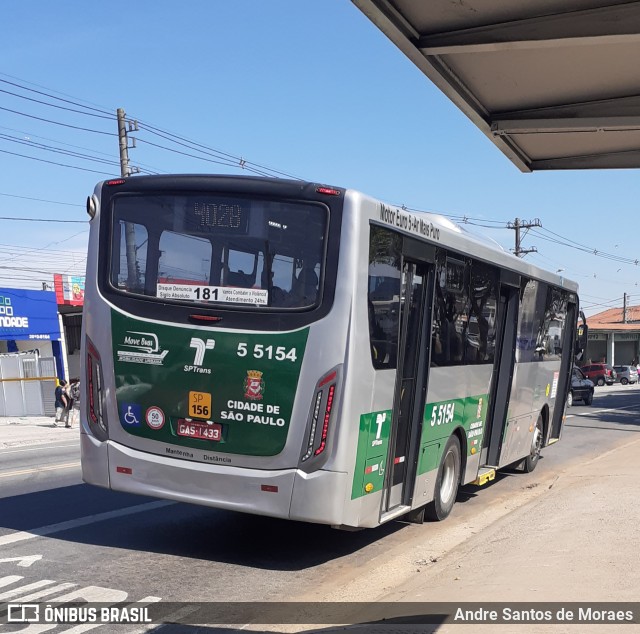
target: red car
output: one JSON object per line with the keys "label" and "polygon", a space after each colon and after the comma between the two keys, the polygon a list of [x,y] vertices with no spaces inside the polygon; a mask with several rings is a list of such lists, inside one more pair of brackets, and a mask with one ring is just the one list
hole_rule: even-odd
{"label": "red car", "polygon": [[608,385],[612,385],[614,382],[616,377],[616,373],[612,366],[604,363],[598,363],[586,365],[580,368],[585,376],[599,386]]}

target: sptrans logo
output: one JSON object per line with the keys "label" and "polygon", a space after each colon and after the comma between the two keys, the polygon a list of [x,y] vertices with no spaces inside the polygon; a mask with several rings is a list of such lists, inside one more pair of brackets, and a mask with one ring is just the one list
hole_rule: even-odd
{"label": "sptrans logo", "polygon": [[14,316],[14,310],[11,302],[11,298],[0,295],[0,326],[7,328],[29,328],[29,322],[28,317],[20,317]]}
{"label": "sptrans logo", "polygon": [[184,365],[184,372],[191,372],[201,374],[211,374],[211,369],[202,367],[204,362],[205,352],[208,350],[214,350],[216,341],[213,339],[208,339],[204,340],[199,338],[193,337],[190,341],[190,347],[195,349],[194,361],[192,365]]}

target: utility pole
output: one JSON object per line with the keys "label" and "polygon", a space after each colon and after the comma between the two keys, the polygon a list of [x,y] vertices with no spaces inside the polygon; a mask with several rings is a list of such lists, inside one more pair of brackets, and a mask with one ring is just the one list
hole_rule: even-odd
{"label": "utility pole", "polygon": [[625,291],[623,298],[623,323],[627,324],[627,295]]}
{"label": "utility pole", "polygon": [[[138,171],[137,168],[132,168],[129,164],[128,150],[127,123],[129,124],[129,131],[137,130],[137,122],[127,122],[123,108],[117,108],[117,114],[119,145],[121,177],[126,178]],[[129,289],[137,288],[138,284],[138,272],[136,258],[135,231],[135,227],[133,223],[125,222],[125,237],[128,285]],[[132,137],[132,148],[135,148],[135,139]]]}
{"label": "utility pole", "polygon": [[[137,121],[127,120],[123,109],[119,108],[117,111],[119,145],[121,177],[125,178],[139,172],[138,167],[131,167],[129,163],[128,150],[129,149],[127,132],[138,131]],[[136,147],[135,138],[131,137],[131,149]]]}
{"label": "utility pole", "polygon": [[535,220],[525,221],[516,218],[513,224],[510,221],[507,225],[508,228],[515,230],[515,248],[513,252],[517,257],[521,257],[529,253],[537,252],[537,248],[533,247],[528,249],[523,249],[521,246],[521,242],[523,235],[521,238],[521,230],[523,229],[527,230],[534,227],[542,227],[540,220],[536,218]]}

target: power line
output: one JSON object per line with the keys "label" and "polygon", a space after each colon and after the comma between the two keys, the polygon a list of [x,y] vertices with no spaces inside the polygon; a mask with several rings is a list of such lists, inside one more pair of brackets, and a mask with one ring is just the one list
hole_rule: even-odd
{"label": "power line", "polygon": [[[140,127],[148,132],[159,136],[173,143],[194,151],[210,156],[217,160],[219,164],[231,167],[239,167],[263,176],[268,176],[276,174],[297,180],[303,180],[298,177],[228,153],[218,150],[176,134],[164,130],[151,124],[143,123]],[[6,77],[19,80],[21,83],[0,79],[1,82],[11,86],[88,110],[92,110],[98,113],[101,118],[113,119],[113,114],[101,108],[92,108],[81,103],[76,99],[64,99],[47,92],[30,88],[24,85],[25,80],[1,73]],[[113,134],[97,130],[75,126],[0,107],[0,109],[46,122],[76,129],[113,136]],[[38,100],[31,100],[39,103],[60,108],[59,106]],[[3,92],[19,97],[29,99],[21,95],[5,90]],[[176,149],[159,146],[159,148],[178,153]],[[206,160],[199,156],[182,153],[195,159]],[[68,108],[62,108],[83,114],[89,113]],[[151,142],[137,138],[138,141],[146,142],[153,146]]]}
{"label": "power line", "polygon": [[54,223],[78,223],[85,224],[89,221],[85,220],[65,220],[53,218],[41,218],[19,217],[8,217],[0,216],[0,220],[13,221],[39,222]]}
{"label": "power line", "polygon": [[0,196],[4,196],[9,197],[47,203],[54,204],[70,206],[75,206],[84,208],[85,206],[84,204],[55,201],[24,196],[22,196],[0,192]]}
{"label": "power line", "polygon": [[[192,154],[171,148],[164,146],[136,137],[137,142],[146,144],[175,153],[212,163],[219,164],[227,166],[233,167],[236,165],[233,163],[228,161],[216,160]],[[250,169],[250,171],[256,172],[256,170]],[[261,173],[261,175],[268,176],[264,173]]]}
{"label": "power line", "polygon": [[47,250],[52,246],[65,242],[81,235],[88,232],[88,230],[84,230],[67,237],[62,240],[56,241],[49,243],[43,247],[32,249],[15,257],[8,260],[4,260],[5,263],[15,261],[18,257],[22,257],[29,254],[34,253],[38,253],[42,251]]}
{"label": "power line", "polygon": [[558,236],[558,238],[549,237],[534,231],[534,233],[541,239],[592,255],[598,257],[622,263],[631,264],[637,267],[640,263],[640,260],[633,258],[628,258],[598,250],[598,249],[570,241],[552,232],[548,232],[555,236]]}
{"label": "power line", "polygon": [[[57,144],[69,147],[88,151],[92,151],[96,154],[100,154],[107,157],[112,157],[114,153],[101,152],[93,149],[64,142],[58,139],[53,139],[34,134],[30,132],[4,126],[0,126],[0,129],[8,130],[14,132],[18,132],[19,134],[26,135],[28,141],[33,138],[40,139],[47,141],[50,141]],[[137,164],[150,170],[154,170],[156,174],[163,171],[145,163],[137,162]]]}
{"label": "power line", "polygon": [[30,115],[25,113],[0,106],[0,110],[3,110],[15,114],[44,122],[69,128],[103,135],[112,136],[117,136],[116,134],[92,129],[84,127],[67,124],[49,119],[38,117],[34,115]]}
{"label": "power line", "polygon": [[82,167],[65,164],[29,156],[4,150],[0,150],[1,153],[3,153],[33,160],[46,163],[51,164],[62,167],[66,167],[83,171],[95,173],[112,177],[116,175],[113,172],[109,173]]}
{"label": "power line", "polygon": [[3,140],[27,146],[65,155],[70,157],[83,159],[104,164],[118,165],[117,161],[93,156],[59,148],[36,142],[29,140],[20,139],[11,135],[8,135],[0,133],[0,140]]}
{"label": "power line", "polygon": [[405,205],[398,205],[394,205],[404,210],[416,213],[423,213],[443,216],[455,222],[492,229],[499,228],[507,228],[507,221],[495,220],[480,218],[476,218],[467,215],[451,214],[435,210],[427,210],[409,207]]}
{"label": "power line", "polygon": [[262,165],[207,146],[203,144],[187,139],[186,138],[147,124],[138,120],[140,128],[148,131],[179,145],[207,154],[212,155],[223,160],[228,160],[232,166],[238,165],[242,168],[267,176],[263,171],[279,174],[295,180],[305,180],[296,176],[277,170]]}
{"label": "power line", "polygon": [[14,96],[31,102],[36,103],[63,110],[104,119],[114,119],[113,115],[109,116],[110,115],[97,114],[63,106],[32,98],[9,91],[1,89],[0,88],[0,92]]}
{"label": "power line", "polygon": [[[85,108],[89,110],[94,110],[109,116],[113,118],[112,113],[105,109],[97,108],[85,105],[74,101],[61,98],[46,92],[38,91],[20,84],[0,79],[0,82],[14,86],[26,91],[45,96],[67,103]],[[20,79],[20,81],[44,88],[44,87],[38,85],[4,73],[0,73],[0,75],[7,77],[11,77],[14,79]]]}

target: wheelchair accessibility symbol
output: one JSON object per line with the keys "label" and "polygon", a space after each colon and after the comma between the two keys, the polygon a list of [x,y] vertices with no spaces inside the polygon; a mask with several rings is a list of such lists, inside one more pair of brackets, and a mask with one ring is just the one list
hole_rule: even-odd
{"label": "wheelchair accessibility symbol", "polygon": [[120,406],[120,421],[123,427],[137,427],[141,426],[142,416],[142,406],[138,404],[122,403]]}

